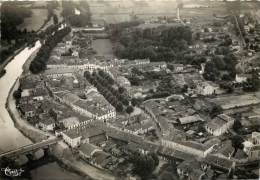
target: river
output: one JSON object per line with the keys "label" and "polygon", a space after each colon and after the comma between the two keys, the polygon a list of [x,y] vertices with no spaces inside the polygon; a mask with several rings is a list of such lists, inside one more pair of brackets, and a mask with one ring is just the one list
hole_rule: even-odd
{"label": "river", "polygon": [[[8,94],[16,80],[22,74],[23,70],[23,66],[26,61],[37,49],[41,47],[41,44],[38,40],[33,48],[26,48],[19,53],[10,61],[5,68],[7,73],[0,79],[0,153],[3,152],[18,148],[25,145],[33,143],[19,131],[14,125],[13,121],[5,107],[6,102]],[[31,175],[33,180],[37,180],[42,179],[42,180],[53,179],[58,179],[79,180],[83,178],[62,168],[55,162],[50,162],[31,171]]]}
{"label": "river", "polygon": [[8,112],[5,107],[5,104],[10,90],[13,85],[18,77],[22,74],[23,70],[22,66],[31,55],[34,52],[39,48],[41,47],[41,44],[38,40],[33,48],[28,48],[28,47],[23,50],[12,59],[9,64],[7,64],[5,68],[6,70],[6,74],[1,78],[0,79],[0,138],[0,152],[6,151],[20,147],[31,143],[31,141],[26,137],[17,129],[14,126],[14,124]]}

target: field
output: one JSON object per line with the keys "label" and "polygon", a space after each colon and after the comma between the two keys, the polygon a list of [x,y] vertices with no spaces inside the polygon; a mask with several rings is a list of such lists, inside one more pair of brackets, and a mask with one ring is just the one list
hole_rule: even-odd
{"label": "field", "polygon": [[98,56],[104,56],[109,58],[113,58],[114,57],[113,55],[112,44],[110,40],[108,39],[95,39],[97,40],[93,40],[92,44],[93,48],[97,53]]}
{"label": "field", "polygon": [[40,29],[40,28],[44,23],[44,22],[47,18],[47,13],[48,15],[47,9],[32,9],[32,16],[28,18],[26,18],[22,24],[17,27],[22,30],[26,28],[28,32],[29,31],[33,31],[32,30],[36,31]]}
{"label": "field", "polygon": [[92,17],[94,20],[99,19],[103,19],[108,23],[115,23],[132,20],[131,19],[133,14],[139,16],[144,19],[157,16],[160,15],[167,15],[171,14],[171,15],[175,14],[176,5],[175,1],[163,2],[155,2],[157,1],[151,2],[147,1],[145,2],[123,1],[98,2],[91,1],[89,2],[90,6],[90,9],[92,13]]}

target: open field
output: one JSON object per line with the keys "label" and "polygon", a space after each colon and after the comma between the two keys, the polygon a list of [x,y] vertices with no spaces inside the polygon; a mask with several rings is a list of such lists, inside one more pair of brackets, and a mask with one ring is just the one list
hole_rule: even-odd
{"label": "open field", "polygon": [[92,45],[93,45],[93,49],[96,51],[98,56],[103,56],[111,58],[115,56],[113,56],[112,44],[110,40],[108,39],[95,39],[97,40],[93,40]]}
{"label": "open field", "polygon": [[40,28],[44,23],[44,22],[47,18],[47,13],[48,15],[47,9],[32,9],[32,16],[28,18],[26,18],[22,24],[17,27],[22,30],[26,28],[28,32],[29,31],[33,31],[32,30],[36,31],[40,29]]}
{"label": "open field", "polygon": [[[138,2],[128,1],[123,1],[101,2],[95,2],[91,1],[89,2],[93,20],[99,19],[103,19],[108,23],[116,23],[125,21],[129,21],[135,16],[139,18],[144,20],[160,16],[176,17],[176,2],[174,1],[156,2],[158,1],[142,1]],[[209,5],[209,8],[203,7],[205,8],[187,8],[181,9],[180,14],[182,18],[192,18],[199,19],[206,23],[212,21],[213,13],[221,15],[227,14],[226,13],[225,3],[218,2],[220,3],[207,3],[202,5]]]}
{"label": "open field", "polygon": [[143,18],[147,18],[156,16],[160,15],[175,14],[176,10],[176,5],[175,1],[165,2],[155,2],[157,1],[152,2],[146,1],[148,2],[138,2],[128,1],[124,0],[126,1],[121,1],[101,2],[97,2],[91,1],[89,2],[91,13],[92,11],[92,17],[94,20],[97,19],[103,19],[108,23],[116,23],[124,21],[128,21],[131,20],[132,15],[136,15],[139,17]]}

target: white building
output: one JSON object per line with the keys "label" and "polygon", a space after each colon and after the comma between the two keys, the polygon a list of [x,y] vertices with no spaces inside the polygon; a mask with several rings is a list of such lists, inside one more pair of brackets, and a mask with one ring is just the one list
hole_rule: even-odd
{"label": "white building", "polygon": [[234,118],[231,117],[225,114],[221,114],[219,115],[206,124],[205,128],[207,132],[214,135],[215,136],[219,136],[225,133],[233,126],[234,122]]}
{"label": "white building", "polygon": [[201,81],[203,82],[199,82],[197,86],[197,93],[201,95],[208,96],[206,95],[220,94],[224,92],[224,91],[220,89],[220,87],[216,84],[212,82]]}

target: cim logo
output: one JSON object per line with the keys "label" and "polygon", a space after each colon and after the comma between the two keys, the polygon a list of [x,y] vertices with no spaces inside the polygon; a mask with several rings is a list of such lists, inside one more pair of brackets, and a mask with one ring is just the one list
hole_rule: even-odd
{"label": "cim logo", "polygon": [[24,170],[20,168],[21,169],[12,169],[8,167],[4,168],[1,168],[1,171],[4,172],[5,175],[9,177],[17,177],[21,176],[21,175],[24,171]]}

